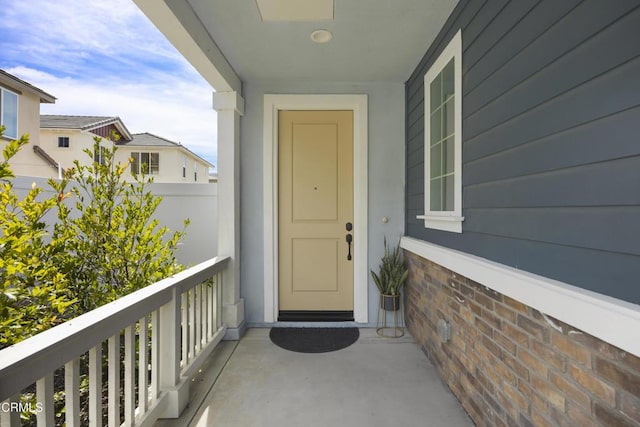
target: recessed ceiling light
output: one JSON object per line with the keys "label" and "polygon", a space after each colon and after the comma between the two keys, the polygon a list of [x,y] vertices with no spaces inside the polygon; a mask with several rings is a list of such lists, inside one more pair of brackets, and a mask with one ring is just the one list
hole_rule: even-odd
{"label": "recessed ceiling light", "polygon": [[326,43],[332,40],[333,36],[331,32],[327,30],[323,29],[319,29],[314,31],[313,31],[310,36],[312,41],[316,43]]}

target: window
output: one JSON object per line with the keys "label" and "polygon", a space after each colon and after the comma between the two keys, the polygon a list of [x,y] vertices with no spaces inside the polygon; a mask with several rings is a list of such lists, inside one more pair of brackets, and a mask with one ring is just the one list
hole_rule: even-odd
{"label": "window", "polygon": [[[146,164],[148,165],[147,169],[150,174],[159,174],[159,153],[141,153],[142,165]],[[145,155],[148,156],[149,157],[145,157]]]}
{"label": "window", "polygon": [[5,126],[4,137],[14,139],[18,139],[18,95],[5,89],[0,89],[0,125]]}
{"label": "window", "polygon": [[425,183],[424,187],[425,201],[425,214],[417,217],[425,220],[425,227],[454,232],[462,232],[462,173],[461,155],[462,143],[461,103],[462,99],[462,53],[461,32],[459,30],[425,75],[424,79],[425,131]]}
{"label": "window", "polygon": [[99,149],[95,150],[94,153],[94,162],[104,165],[105,163],[105,158],[106,148],[100,145]]}
{"label": "window", "polygon": [[197,181],[197,163],[198,162],[194,161],[194,181],[198,182]]}
{"label": "window", "polygon": [[131,161],[131,175],[135,175],[139,173],[139,153],[137,152],[132,152],[130,157]]}
{"label": "window", "polygon": [[131,174],[159,174],[159,152],[132,152],[130,157],[134,160],[131,163]]}
{"label": "window", "polygon": [[186,157],[183,157],[182,173],[182,177],[185,178],[186,178]]}
{"label": "window", "polygon": [[69,148],[70,138],[67,136],[61,136],[59,137],[58,138],[58,147],[61,148]]}

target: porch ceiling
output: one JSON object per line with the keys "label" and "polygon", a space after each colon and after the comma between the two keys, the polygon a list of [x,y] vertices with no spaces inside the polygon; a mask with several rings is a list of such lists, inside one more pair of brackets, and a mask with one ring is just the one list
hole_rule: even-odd
{"label": "porch ceiling", "polygon": [[[354,82],[359,81],[406,81],[459,0],[335,0],[334,20],[286,22],[263,22],[255,0],[230,1],[226,0],[186,0],[242,81],[301,80]],[[310,38],[311,32],[317,29],[328,29],[333,35],[333,40],[324,44],[315,44]],[[171,1],[173,9],[178,4]]]}

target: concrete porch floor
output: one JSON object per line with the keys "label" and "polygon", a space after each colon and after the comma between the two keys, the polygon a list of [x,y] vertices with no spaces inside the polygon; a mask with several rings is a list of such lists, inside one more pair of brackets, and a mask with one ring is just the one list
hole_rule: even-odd
{"label": "concrete porch floor", "polygon": [[443,385],[430,362],[410,336],[397,339],[379,338],[373,329],[361,329],[359,341],[347,348],[336,352],[317,354],[304,354],[287,351],[271,344],[268,328],[250,329],[240,342],[223,341],[209,359],[191,385],[192,395],[191,403],[179,420],[160,420],[156,426],[196,426],[249,427],[292,426],[301,427],[328,426],[412,426],[445,427],[472,426],[473,424],[451,392]]}

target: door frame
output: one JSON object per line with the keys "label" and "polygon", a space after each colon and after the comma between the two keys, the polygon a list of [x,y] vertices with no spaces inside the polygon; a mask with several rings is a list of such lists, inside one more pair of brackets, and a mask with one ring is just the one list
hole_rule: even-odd
{"label": "door frame", "polygon": [[354,225],[354,275],[353,279],[354,299],[354,321],[360,323],[368,323],[368,144],[368,103],[366,94],[321,95],[317,94],[265,94],[263,112],[263,171],[264,239],[264,322],[273,323],[277,321],[279,309],[278,298],[278,142],[278,111],[283,110],[353,110],[353,121]]}

